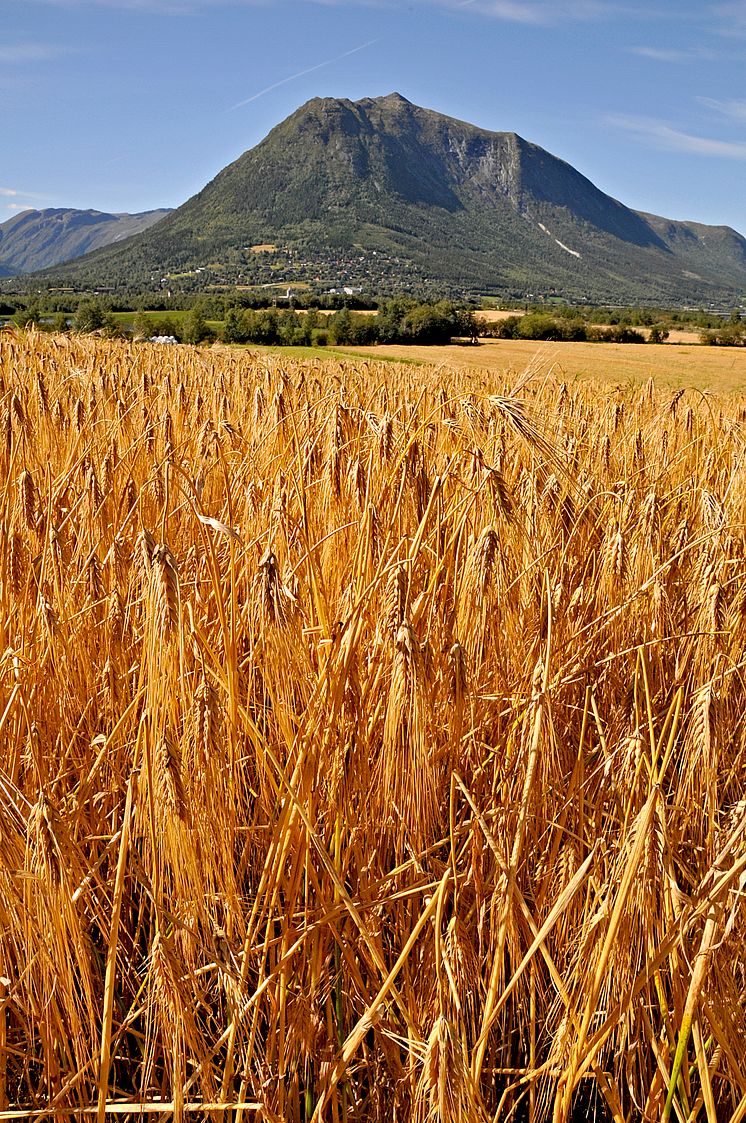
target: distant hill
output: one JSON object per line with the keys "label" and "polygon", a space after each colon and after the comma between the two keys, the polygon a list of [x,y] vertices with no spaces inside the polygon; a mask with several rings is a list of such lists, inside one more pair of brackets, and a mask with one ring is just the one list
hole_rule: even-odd
{"label": "distant hill", "polygon": [[154,210],[137,214],[112,214],[91,210],[60,209],[24,210],[0,225],[0,275],[8,276],[40,270],[81,256],[101,247],[121,241],[148,228],[170,212],[166,209]]}
{"label": "distant hill", "polygon": [[697,303],[738,300],[746,291],[746,239],[730,228],[675,221],[637,212],[603,193],[570,165],[512,132],[490,132],[412,104],[398,94],[358,101],[319,98],[308,102],[224,170],[200,192],[146,232],[54,271],[49,278],[81,285],[123,284],[203,269],[206,281],[309,281],[388,289],[400,287],[517,295],[547,293],[590,302]]}

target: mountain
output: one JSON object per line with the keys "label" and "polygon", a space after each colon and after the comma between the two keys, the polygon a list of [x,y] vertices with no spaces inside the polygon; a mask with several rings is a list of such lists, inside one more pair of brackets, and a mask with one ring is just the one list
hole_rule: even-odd
{"label": "mountain", "polygon": [[118,242],[147,229],[170,212],[165,209],[133,214],[112,214],[91,210],[51,209],[22,211],[0,225],[0,275],[10,276],[42,269],[76,258],[101,247]]}
{"label": "mountain", "polygon": [[313,99],[272,130],[264,140],[222,171],[200,192],[148,231],[51,273],[50,278],[80,285],[141,283],[179,274],[178,284],[292,282],[307,280],[323,285],[360,285],[368,289],[416,288],[456,293],[556,294],[590,302],[697,303],[738,300],[746,291],[746,240],[732,229],[671,220],[637,212],[603,193],[570,165],[512,132],[491,132],[416,106],[397,94],[360,100]]}

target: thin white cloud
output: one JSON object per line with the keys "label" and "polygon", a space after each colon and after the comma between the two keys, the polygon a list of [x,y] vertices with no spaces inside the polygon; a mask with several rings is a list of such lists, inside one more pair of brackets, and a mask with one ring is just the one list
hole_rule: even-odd
{"label": "thin white cloud", "polygon": [[672,63],[682,63],[700,60],[713,60],[718,57],[718,53],[708,49],[699,47],[687,48],[671,48],[643,45],[630,48],[633,54],[656,61]]}
{"label": "thin white cloud", "polygon": [[477,13],[508,22],[538,25],[551,22],[550,14],[543,4],[520,3],[513,0],[461,0],[454,5],[449,3],[445,6],[461,8],[471,7]]}
{"label": "thin white cloud", "polygon": [[46,61],[59,56],[62,52],[60,48],[52,45],[40,43],[23,43],[15,44],[1,43],[0,48],[0,63],[11,65],[33,62]]}
{"label": "thin white cloud", "polygon": [[27,204],[6,204],[3,209],[14,213],[18,213],[32,210],[34,209]]}
{"label": "thin white cloud", "polygon": [[213,4],[213,0],[26,0],[41,5],[72,9],[86,9],[103,8],[157,14],[182,14],[193,11],[197,8]]}
{"label": "thin white cloud", "polygon": [[236,110],[260,98],[266,94],[282,86],[346,58],[378,43],[381,39],[375,39],[359,45],[341,54],[295,73],[272,84],[231,106],[230,110]]}
{"label": "thin white cloud", "polygon": [[539,26],[555,25],[566,21],[577,22],[590,22],[611,18],[625,11],[620,5],[600,2],[600,0],[563,0],[554,4],[548,0],[510,0],[439,0],[439,6],[458,9],[467,8],[481,15],[503,21]]}
{"label": "thin white cloud", "polygon": [[37,4],[67,8],[86,9],[105,8],[159,15],[180,15],[189,14],[202,9],[235,6],[242,4],[248,6],[269,6],[274,0],[25,0]]}
{"label": "thin white cloud", "polygon": [[[410,0],[410,6],[456,10],[467,8],[481,15],[503,21],[536,25],[555,25],[565,21],[586,22],[617,18],[670,19],[670,12],[658,11],[647,6],[618,0],[531,0]],[[112,8],[155,13],[183,14],[210,8],[248,6],[276,6],[289,3],[289,0],[25,0],[33,3],[80,8]],[[344,8],[365,7],[398,8],[398,0],[303,0],[316,5]]]}
{"label": "thin white cloud", "polygon": [[739,36],[746,35],[746,2],[742,0],[732,0],[732,2],[720,3],[710,6],[708,10],[714,29],[722,35],[729,36]]}
{"label": "thin white cloud", "polygon": [[[2,187],[0,189],[0,198],[21,199],[35,199],[40,200],[49,199],[48,195],[25,191],[25,190]],[[22,207],[15,204],[6,204],[6,207],[21,209],[30,209],[30,204],[24,204]]]}
{"label": "thin white cloud", "polygon": [[[533,0],[434,0],[438,6],[457,10],[468,9],[481,15],[508,22],[548,26],[571,22],[597,22],[623,18],[649,21],[663,18],[670,19],[670,13],[664,13],[653,8],[627,3],[603,0]],[[433,0],[422,0],[432,6]]]}
{"label": "thin white cloud", "polygon": [[720,113],[730,119],[737,121],[746,122],[746,100],[722,100],[705,97],[698,97],[697,101],[701,104]]}
{"label": "thin white cloud", "polygon": [[733,141],[700,136],[675,129],[663,122],[642,117],[620,115],[606,117],[606,123],[612,127],[623,130],[640,140],[662,150],[679,152],[706,157],[716,157],[740,160],[746,160],[746,141]]}

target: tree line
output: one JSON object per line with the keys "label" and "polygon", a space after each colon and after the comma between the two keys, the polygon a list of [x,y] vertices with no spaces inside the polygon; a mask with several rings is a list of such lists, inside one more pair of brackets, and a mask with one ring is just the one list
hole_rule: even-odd
{"label": "tree line", "polygon": [[[374,344],[445,344],[455,339],[476,343],[480,337],[545,341],[571,341],[637,343],[649,341],[653,343],[665,342],[672,326],[699,327],[701,343],[717,346],[746,346],[746,326],[736,308],[728,318],[716,314],[672,312],[652,309],[596,309],[566,306],[551,309],[530,308],[523,314],[512,314],[499,321],[487,321],[474,310],[447,300],[431,301],[403,295],[379,301],[344,294],[329,294],[337,309],[323,315],[325,301],[309,295],[298,308],[294,298],[268,303],[268,297],[255,293],[230,294],[220,293],[188,301],[180,307],[164,302],[126,317],[106,296],[78,297],[65,308],[60,299],[24,304],[0,303],[0,316],[7,316],[20,327],[37,326],[40,330],[90,332],[143,339],[167,335],[181,342],[197,344],[219,340],[227,343],[292,346],[364,346]],[[375,314],[361,314],[367,304]]]}
{"label": "tree line", "polygon": [[429,302],[400,297],[382,303],[376,315],[362,315],[345,307],[329,316],[322,316],[317,309],[311,308],[304,312],[233,308],[228,311],[220,337],[227,343],[250,343],[310,346],[391,344],[396,343],[427,345],[448,343],[454,338],[477,339],[477,323],[473,312],[458,307],[450,301]]}
{"label": "tree line", "polygon": [[[479,333],[483,336],[505,339],[520,339],[540,341],[646,343],[646,337],[642,332],[626,324],[602,325],[591,324],[578,316],[570,317],[539,312],[531,312],[521,316],[515,315],[493,322],[480,322]],[[668,337],[668,329],[655,325],[651,330],[651,341],[661,342]]]}

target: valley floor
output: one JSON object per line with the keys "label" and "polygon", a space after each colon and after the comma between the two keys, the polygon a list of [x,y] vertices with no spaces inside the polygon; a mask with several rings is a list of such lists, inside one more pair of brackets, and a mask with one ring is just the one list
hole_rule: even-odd
{"label": "valley floor", "polygon": [[387,358],[418,361],[464,371],[486,370],[503,372],[514,371],[518,376],[528,369],[537,374],[551,372],[554,377],[567,380],[582,379],[626,385],[646,382],[651,376],[661,385],[726,393],[741,391],[746,383],[746,349],[701,346],[694,335],[691,343],[650,345],[582,343],[538,343],[531,340],[482,340],[478,346],[458,345],[420,347],[405,345],[392,345],[338,349],[362,356],[369,355],[379,361]]}

